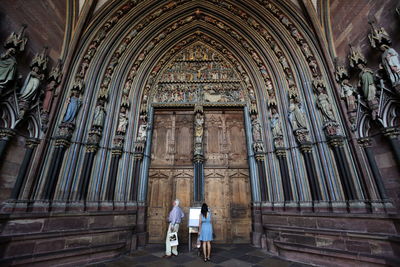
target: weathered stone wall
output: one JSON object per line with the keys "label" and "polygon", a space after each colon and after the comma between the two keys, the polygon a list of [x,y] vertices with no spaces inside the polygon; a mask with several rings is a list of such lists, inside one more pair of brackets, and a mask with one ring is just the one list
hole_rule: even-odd
{"label": "weathered stone wall", "polygon": [[136,217],[136,210],[124,211],[85,212],[37,213],[15,213],[9,217],[4,216],[0,217],[0,225],[2,230],[0,238],[0,265],[5,266],[22,264],[32,266],[54,266],[54,264],[67,264],[74,266],[101,261],[108,258],[114,257],[136,248],[136,237],[135,233]]}
{"label": "weathered stone wall", "polygon": [[371,1],[335,0],[330,0],[330,16],[333,39],[337,56],[342,59],[346,59],[349,51],[349,42],[355,46],[359,45],[367,58],[370,66],[376,68],[380,60],[381,53],[376,53],[370,46],[368,39],[368,35],[370,31],[370,25],[367,23],[369,18],[373,19],[375,17],[378,25],[383,26],[392,38],[394,48],[399,51],[400,45],[400,35],[398,34],[400,26],[400,19],[395,10],[400,4],[398,0],[375,0]]}
{"label": "weathered stone wall", "polygon": [[371,215],[343,214],[298,214],[288,213],[274,214],[264,210],[262,214],[266,245],[269,251],[277,255],[297,261],[325,266],[353,266],[356,264],[366,266],[377,266],[388,265],[392,266],[399,264],[397,256],[400,252],[400,245],[397,239],[397,223],[392,221],[387,215],[381,215],[377,214]]}

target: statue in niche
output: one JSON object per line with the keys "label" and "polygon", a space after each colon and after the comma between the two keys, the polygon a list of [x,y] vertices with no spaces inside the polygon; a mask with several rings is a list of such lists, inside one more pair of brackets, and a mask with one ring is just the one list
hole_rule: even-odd
{"label": "statue in niche", "polygon": [[82,102],[79,97],[79,93],[75,91],[72,91],[67,108],[66,113],[65,111],[64,117],[62,122],[65,123],[72,123],[74,120],[80,107]]}
{"label": "statue in niche", "polygon": [[321,110],[324,117],[324,121],[335,121],[335,117],[334,117],[332,105],[330,102],[329,97],[326,93],[321,90],[320,89],[317,99],[317,105],[320,109]]}
{"label": "statue in niche", "polygon": [[271,111],[272,114],[271,119],[271,123],[272,133],[273,137],[278,137],[283,135],[282,131],[282,127],[280,122],[280,118],[278,113],[276,109],[274,108],[272,108]]}
{"label": "statue in niche", "polygon": [[147,123],[147,119],[145,115],[141,115],[141,120],[142,122],[139,127],[137,139],[138,142],[145,142],[147,137],[147,129],[148,125]]}
{"label": "statue in niche", "polygon": [[204,123],[204,115],[198,112],[195,117],[195,142],[198,143],[202,143],[203,139],[203,135],[204,127],[203,129]]}
{"label": "statue in niche", "polygon": [[49,112],[51,107],[51,103],[53,98],[55,87],[57,86],[57,82],[55,80],[51,80],[49,84],[46,86],[45,90],[45,94],[42,106],[42,111],[45,112]]}
{"label": "statue in niche", "polygon": [[388,75],[390,80],[393,87],[400,85],[400,65],[399,56],[397,52],[392,48],[386,45],[383,45],[380,47],[383,52],[382,57],[382,64]]}
{"label": "statue in niche", "polygon": [[93,122],[92,125],[94,127],[99,128],[103,128],[106,114],[104,106],[104,101],[100,100],[99,101],[99,102],[95,109]]}
{"label": "statue in niche", "polygon": [[118,121],[117,134],[125,134],[128,122],[126,111],[126,110],[123,106],[120,111]]}
{"label": "statue in niche", "polygon": [[299,41],[303,40],[303,38],[295,27],[292,27],[291,34],[297,42],[301,42]]}
{"label": "statue in niche", "polygon": [[357,66],[361,71],[359,75],[359,85],[361,88],[364,96],[368,102],[372,102],[375,100],[377,89],[374,82],[373,71],[368,68],[363,64],[359,63]]}
{"label": "statue in niche", "polygon": [[312,73],[313,77],[317,77],[319,75],[318,66],[316,62],[317,61],[313,59],[313,60],[310,61],[309,64],[310,69]]}
{"label": "statue in niche", "polygon": [[43,80],[44,79],[44,75],[39,72],[40,71],[38,67],[34,66],[29,74],[25,80],[24,84],[19,93],[19,100],[23,101],[28,102],[33,99],[36,95],[36,93],[42,79]]}
{"label": "statue in niche", "polygon": [[289,120],[292,126],[293,130],[295,130],[303,128],[303,129],[307,128],[305,113],[301,106],[300,107],[300,103],[295,102],[292,98],[290,101],[289,108]]}
{"label": "statue in niche", "polygon": [[258,118],[254,117],[252,121],[252,130],[253,140],[254,142],[262,140],[261,125],[261,124]]}
{"label": "statue in niche", "polygon": [[301,48],[304,54],[307,59],[313,58],[313,55],[307,43],[303,42],[301,46]]}
{"label": "statue in niche", "polygon": [[14,78],[16,71],[16,67],[17,61],[16,63],[15,55],[16,51],[15,48],[9,48],[0,57],[0,88],[4,88],[7,83],[14,80]]}
{"label": "statue in niche", "polygon": [[345,100],[349,111],[353,111],[356,109],[355,96],[356,94],[355,89],[350,83],[348,79],[344,79],[341,83],[342,92],[341,93],[341,98]]}

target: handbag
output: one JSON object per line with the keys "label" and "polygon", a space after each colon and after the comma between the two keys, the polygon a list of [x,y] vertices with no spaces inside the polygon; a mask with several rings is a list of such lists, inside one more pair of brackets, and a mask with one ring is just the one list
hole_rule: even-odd
{"label": "handbag", "polygon": [[171,247],[172,246],[177,246],[179,244],[178,240],[178,236],[176,232],[173,232],[169,234],[169,239]]}

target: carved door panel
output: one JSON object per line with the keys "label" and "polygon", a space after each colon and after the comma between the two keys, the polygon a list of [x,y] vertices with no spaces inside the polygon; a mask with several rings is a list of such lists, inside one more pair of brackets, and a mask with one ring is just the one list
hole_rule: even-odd
{"label": "carved door panel", "polygon": [[248,171],[243,169],[233,170],[233,174],[231,174],[229,178],[230,182],[230,190],[231,194],[230,205],[231,231],[232,242],[237,243],[245,243],[249,242],[249,234],[251,231],[251,206],[250,208],[251,196]]}
{"label": "carved door panel", "polygon": [[165,238],[165,230],[167,226],[168,206],[172,197],[172,191],[168,190],[165,190],[165,188],[170,188],[170,180],[168,176],[162,171],[152,171],[149,177],[148,212],[148,222],[149,242],[161,242],[163,235]]}
{"label": "carved door panel", "polygon": [[243,111],[205,111],[205,200],[212,210],[213,218],[213,226],[216,236],[215,242],[240,243],[246,243],[250,241],[251,221],[250,204],[251,200],[248,170],[246,144],[243,115]]}
{"label": "carved door panel", "polygon": [[186,217],[184,222],[180,226],[179,237],[182,242],[186,242],[187,238],[187,223],[188,209],[192,205],[193,193],[193,166],[192,162],[193,144],[193,111],[155,111],[152,146],[151,163],[149,174],[148,205],[148,216],[147,220],[150,243],[160,243],[165,241],[168,224],[168,218],[169,212],[172,207],[172,201],[178,197]]}
{"label": "carved door panel", "polygon": [[[206,111],[205,116],[204,132],[205,178],[205,200],[212,210],[213,216],[213,225],[216,236],[215,242],[228,243],[249,242],[251,229],[250,204],[250,192],[243,115],[242,111]],[[148,203],[148,220],[149,242],[158,243],[164,242],[167,229],[167,217],[171,208],[172,200],[179,198],[187,219],[180,226],[179,237],[182,242],[187,241],[187,222],[188,210],[193,200],[193,111],[156,111],[154,119],[153,141],[149,178]]]}

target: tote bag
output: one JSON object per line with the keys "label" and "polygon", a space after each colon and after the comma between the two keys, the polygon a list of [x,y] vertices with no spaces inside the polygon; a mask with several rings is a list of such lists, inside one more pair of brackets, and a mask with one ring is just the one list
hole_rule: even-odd
{"label": "tote bag", "polygon": [[178,240],[178,236],[176,232],[173,232],[169,234],[169,239],[171,247],[172,246],[177,246],[179,244]]}

